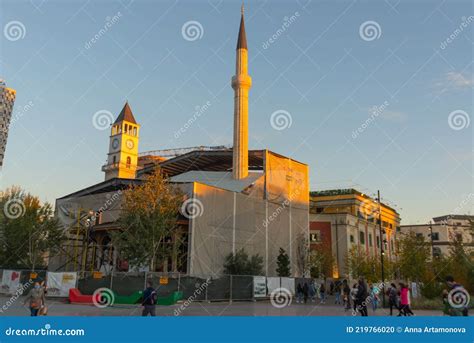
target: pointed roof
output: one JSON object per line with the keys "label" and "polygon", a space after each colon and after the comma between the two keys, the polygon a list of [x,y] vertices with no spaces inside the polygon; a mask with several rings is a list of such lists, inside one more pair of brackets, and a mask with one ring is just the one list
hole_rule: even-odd
{"label": "pointed roof", "polygon": [[134,124],[138,124],[137,123],[134,117],[131,109],[127,101],[124,106],[122,110],[114,123],[115,124],[120,123],[118,122],[126,121]]}
{"label": "pointed roof", "polygon": [[246,49],[247,51],[247,44],[245,28],[244,19],[243,7],[242,5],[242,10],[240,26],[238,40],[236,49]]}

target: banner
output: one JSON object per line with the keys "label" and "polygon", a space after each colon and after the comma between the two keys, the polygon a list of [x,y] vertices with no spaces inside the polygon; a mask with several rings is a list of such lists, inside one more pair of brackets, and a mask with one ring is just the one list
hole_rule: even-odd
{"label": "banner", "polygon": [[269,295],[276,289],[280,287],[280,277],[267,277],[267,283],[268,295]]}
{"label": "banner", "polygon": [[14,294],[19,287],[20,285],[20,277],[21,271],[5,270],[3,272],[1,285],[0,286],[0,293],[10,294]]}
{"label": "banner", "polygon": [[69,293],[69,289],[76,288],[77,273],[69,272],[47,272],[47,296],[58,297],[68,297]]}
{"label": "banner", "polygon": [[254,276],[253,285],[253,294],[254,298],[265,297],[266,297],[267,289],[266,281],[266,277],[262,276]]}

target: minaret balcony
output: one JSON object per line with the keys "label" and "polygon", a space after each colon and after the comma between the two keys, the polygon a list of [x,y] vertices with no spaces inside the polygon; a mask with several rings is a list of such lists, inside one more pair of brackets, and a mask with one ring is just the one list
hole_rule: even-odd
{"label": "minaret balcony", "polygon": [[240,75],[236,75],[232,77],[232,81],[231,83],[232,87],[234,90],[239,88],[250,89],[252,85],[252,80],[250,76],[249,75],[241,74]]}

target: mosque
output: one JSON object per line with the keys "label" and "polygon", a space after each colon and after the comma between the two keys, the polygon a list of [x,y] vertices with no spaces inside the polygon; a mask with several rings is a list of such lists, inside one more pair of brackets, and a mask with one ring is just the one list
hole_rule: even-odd
{"label": "mosque", "polygon": [[309,234],[309,169],[308,165],[268,150],[249,150],[248,144],[249,92],[253,83],[248,71],[248,52],[243,10],[242,12],[236,50],[236,71],[230,83],[234,91],[233,147],[202,147],[186,149],[171,155],[164,153],[139,153],[140,126],[127,102],[111,127],[108,159],[102,170],[105,174],[105,181],[77,191],[56,200],[56,214],[68,232],[70,240],[62,255],[50,262],[50,270],[127,271],[132,269],[128,262],[120,259],[120,253],[113,246],[109,232],[120,229],[117,223],[120,213],[120,203],[122,192],[132,185],[139,183],[158,166],[173,184],[177,184],[185,193],[193,209],[192,215],[179,214],[179,226],[171,239],[179,253],[157,267],[156,271],[181,272],[193,276],[221,275],[225,256],[243,247],[249,255],[258,254],[264,259],[264,274],[275,277],[277,257],[281,247],[290,255],[292,276],[302,276],[300,257],[301,243],[307,241]]}

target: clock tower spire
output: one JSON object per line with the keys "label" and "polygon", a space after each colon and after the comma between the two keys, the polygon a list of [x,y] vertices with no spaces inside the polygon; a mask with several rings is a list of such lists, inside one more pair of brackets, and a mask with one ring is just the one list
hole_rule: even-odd
{"label": "clock tower spire", "polygon": [[136,173],[138,162],[138,151],[139,133],[140,125],[138,125],[134,117],[128,102],[126,102],[122,110],[113,125],[112,123],[109,147],[109,151],[107,159],[107,164],[102,167],[102,169],[105,173],[105,180],[116,178],[134,179],[136,177]]}

